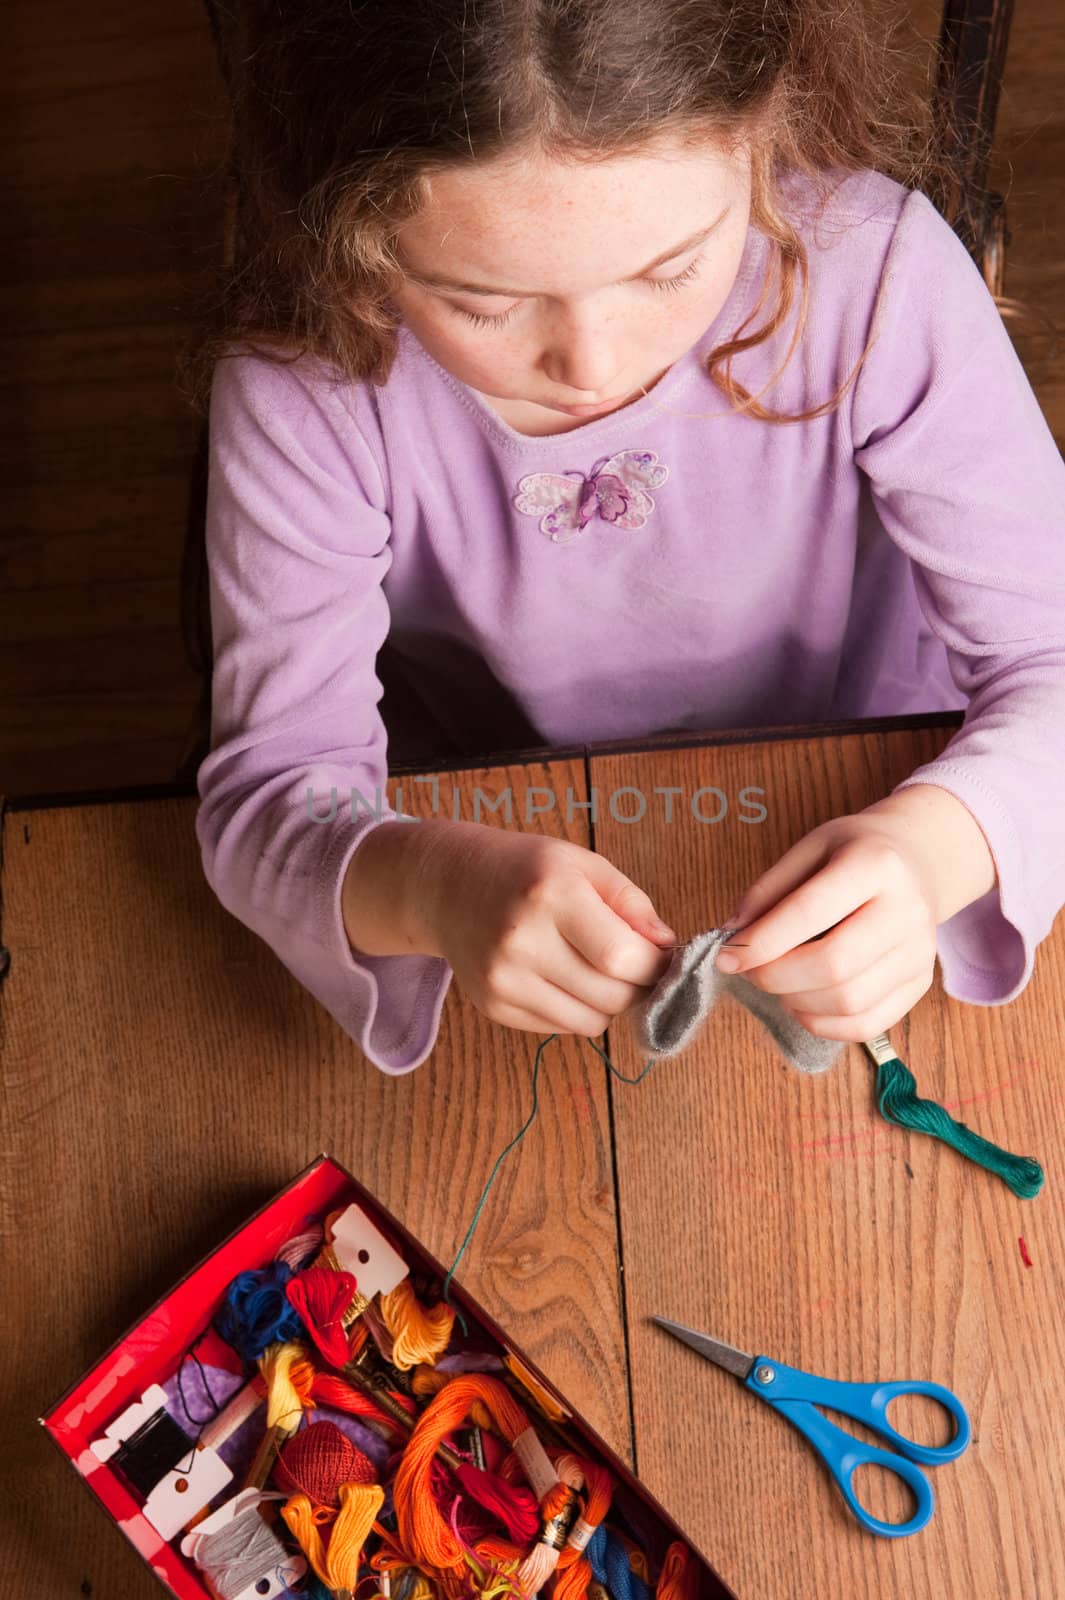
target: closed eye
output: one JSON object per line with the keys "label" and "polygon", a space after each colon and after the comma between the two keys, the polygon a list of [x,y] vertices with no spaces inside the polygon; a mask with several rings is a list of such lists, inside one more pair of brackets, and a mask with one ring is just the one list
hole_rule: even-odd
{"label": "closed eye", "polygon": [[[667,279],[646,278],[641,281],[660,291],[677,292],[683,284],[698,275],[698,270],[703,258],[699,256],[683,272]],[[508,322],[514,314],[516,307],[499,316],[492,316],[479,313],[472,313],[456,306],[449,305],[449,309],[475,325],[499,327]]]}

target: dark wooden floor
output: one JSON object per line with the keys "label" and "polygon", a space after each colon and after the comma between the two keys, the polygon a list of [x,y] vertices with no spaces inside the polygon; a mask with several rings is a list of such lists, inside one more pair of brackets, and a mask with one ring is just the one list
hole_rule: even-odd
{"label": "dark wooden floor", "polygon": [[[127,0],[16,0],[6,14],[8,125],[0,156],[8,194],[0,213],[0,263],[8,320],[0,370],[5,422],[0,436],[5,487],[0,514],[0,794],[12,796],[169,781],[180,763],[194,716],[198,683],[185,659],[179,627],[179,581],[191,464],[199,424],[173,389],[173,353],[220,252],[222,196],[213,176],[224,147],[225,107],[201,0],[162,0],[150,9]],[[1060,0],[1018,0],[1000,116],[994,182],[1008,193],[1012,234],[1006,287],[1065,329],[1065,15]],[[1065,444],[1065,353],[1045,335],[1016,333],[1018,347],[1057,438]],[[935,34],[937,0],[911,0],[913,23],[925,38]]]}

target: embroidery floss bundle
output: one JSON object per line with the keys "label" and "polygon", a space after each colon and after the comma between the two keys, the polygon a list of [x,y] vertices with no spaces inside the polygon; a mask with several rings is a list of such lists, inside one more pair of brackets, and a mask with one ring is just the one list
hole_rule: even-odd
{"label": "embroidery floss bundle", "polygon": [[[397,1390],[369,1391],[333,1372],[319,1369],[307,1358],[306,1365],[308,1392],[311,1403],[322,1403],[363,1418],[386,1431],[392,1439],[406,1439],[413,1424],[414,1404],[410,1397]],[[351,1363],[344,1370],[355,1378],[357,1363]],[[400,1415],[407,1407],[411,1415],[404,1419]]]}
{"label": "embroidery floss bundle", "polygon": [[404,1279],[380,1301],[381,1314],[392,1339],[392,1363],[401,1370],[407,1370],[423,1363],[432,1363],[448,1346],[454,1322],[454,1310],[444,1302],[429,1310],[420,1304],[408,1279]]}
{"label": "embroidery floss bundle", "polygon": [[299,1314],[286,1297],[285,1289],[295,1272],[287,1260],[278,1259],[263,1270],[242,1272],[228,1287],[225,1300],[215,1319],[215,1325],[221,1337],[249,1361],[259,1358],[270,1344],[287,1342],[302,1335],[304,1330]]}
{"label": "embroidery floss bundle", "polygon": [[304,1233],[289,1240],[278,1249],[276,1259],[285,1262],[295,1273],[303,1267],[310,1266],[321,1250],[324,1230],[322,1223],[315,1223]]}
{"label": "embroidery floss bundle", "polygon": [[951,1146],[971,1161],[996,1174],[1021,1198],[1031,1198],[1039,1193],[1044,1183],[1044,1171],[1034,1159],[1012,1155],[957,1121],[937,1102],[918,1096],[914,1076],[897,1056],[886,1034],[864,1044],[864,1048],[877,1065],[876,1093],[878,1106],[885,1119],[903,1127],[925,1133]]}
{"label": "embroidery floss bundle", "polygon": [[[644,1544],[657,1519],[639,1499],[629,1501],[637,1520],[630,1526],[613,1476],[585,1435],[572,1436],[572,1416],[487,1328],[463,1333],[433,1274],[395,1281],[396,1252],[354,1205],[334,1214],[341,1253],[355,1236],[367,1258],[365,1284],[358,1288],[346,1268],[323,1265],[331,1223],[255,1275],[229,1284],[221,1320],[235,1335],[231,1351],[245,1370],[226,1370],[224,1394],[206,1425],[217,1437],[256,1420],[261,1431],[249,1482],[219,1484],[188,1508],[178,1547],[195,1565],[214,1600],[297,1600],[533,1600],[696,1600],[698,1565],[685,1546],[654,1533],[654,1550]],[[304,1278],[296,1295],[304,1337],[269,1343],[255,1359],[239,1353],[261,1342],[262,1318],[248,1296],[289,1289]],[[159,1388],[148,1390],[120,1432],[157,1426]],[[168,1470],[169,1452],[144,1462],[137,1493],[150,1499],[156,1470]],[[367,1450],[319,1409],[328,1404],[366,1440]],[[363,1303],[356,1322],[342,1327],[352,1295]],[[283,1325],[274,1303],[268,1325]],[[203,1331],[218,1328],[219,1310]]]}
{"label": "embroidery floss bundle", "polygon": [[696,1589],[694,1565],[690,1553],[682,1542],[676,1540],[668,1549],[662,1567],[656,1592],[656,1600],[694,1600]]}
{"label": "embroidery floss bundle", "polygon": [[297,1312],[304,1327],[328,1363],[333,1365],[345,1363],[349,1358],[349,1346],[343,1319],[356,1296],[356,1279],[352,1273],[334,1271],[316,1266],[298,1274],[286,1285],[285,1296]]}
{"label": "embroidery floss bundle", "polygon": [[298,1427],[307,1401],[293,1374],[305,1351],[298,1343],[275,1343],[267,1347],[260,1359],[260,1368],[267,1387],[267,1426],[258,1452],[249,1473],[246,1486],[262,1488],[282,1441]]}
{"label": "embroidery floss bundle", "polygon": [[340,1509],[331,1523],[328,1538],[324,1538],[312,1504],[307,1494],[295,1494],[282,1508],[282,1516],[290,1530],[298,1540],[316,1574],[339,1600],[350,1600],[358,1583],[363,1550],[384,1499],[384,1491],[380,1486],[345,1482],[338,1486]]}
{"label": "embroidery floss bundle", "polygon": [[601,1526],[610,1509],[612,1485],[609,1475],[599,1465],[573,1455],[560,1458],[556,1456],[555,1463],[560,1476],[568,1483],[575,1483],[582,1494],[580,1508],[567,1537],[566,1544],[559,1557],[553,1600],[570,1600],[587,1594],[591,1583],[597,1576],[591,1552],[591,1542],[603,1532]]}
{"label": "embroidery floss bundle", "polygon": [[300,1432],[282,1451],[274,1471],[275,1481],[291,1495],[280,1510],[283,1518],[307,1556],[315,1573],[329,1588],[348,1600],[357,1583],[363,1547],[384,1501],[384,1490],[376,1481],[375,1467],[333,1425],[322,1421]]}
{"label": "embroidery floss bundle", "polygon": [[[282,1497],[276,1494],[247,1489],[222,1512],[185,1537],[182,1543],[182,1552],[192,1557],[209,1580],[218,1600],[238,1600],[249,1591],[259,1594],[289,1592],[288,1585],[299,1579],[306,1570],[306,1559],[286,1551],[277,1534],[260,1512],[263,1506]],[[280,1590],[272,1585],[276,1583],[285,1586]]]}
{"label": "embroidery floss bundle", "polygon": [[[482,1402],[490,1423],[510,1442],[528,1427],[528,1418],[505,1384],[485,1374],[454,1374],[424,1410],[412,1432],[397,1471],[393,1490],[400,1541],[419,1566],[462,1577],[468,1565],[468,1551],[441,1512],[430,1490],[432,1469],[438,1447],[466,1422],[474,1402]],[[470,1554],[486,1572],[515,1571],[522,1556],[521,1548],[492,1535],[475,1546]]]}

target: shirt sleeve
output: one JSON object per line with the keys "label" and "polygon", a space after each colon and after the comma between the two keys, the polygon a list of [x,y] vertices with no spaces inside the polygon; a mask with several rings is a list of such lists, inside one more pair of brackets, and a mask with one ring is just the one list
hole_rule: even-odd
{"label": "shirt sleeve", "polygon": [[953,681],[968,698],[963,723],[937,758],[918,767],[893,793],[919,782],[939,785],[967,806],[985,834],[997,870],[996,886],[940,926],[937,937],[944,989],[955,998],[981,1004],[1010,1002],[1029,983],[1036,949],[1065,901],[1065,577],[1065,465],[983,277],[952,229],[923,193],[907,195],[888,251],[871,331],[876,338],[852,391],[851,423],[855,462],[866,475],[885,532],[909,557],[918,600],[931,628],[945,643]]}
{"label": "shirt sleeve", "polygon": [[389,608],[381,584],[393,561],[386,493],[376,461],[350,404],[339,391],[262,357],[245,355],[220,360],[211,386],[206,537],[214,653],[211,744],[196,776],[200,802],[194,822],[206,878],[223,906],[266,942],[379,1069],[397,1075],[419,1066],[435,1043],[442,1005],[453,974],[444,958],[418,955],[369,956],[351,948],[342,919],[341,888],[348,861],[373,827],[398,815],[387,803],[386,731],[377,706],[383,691],[374,664],[389,629]]}

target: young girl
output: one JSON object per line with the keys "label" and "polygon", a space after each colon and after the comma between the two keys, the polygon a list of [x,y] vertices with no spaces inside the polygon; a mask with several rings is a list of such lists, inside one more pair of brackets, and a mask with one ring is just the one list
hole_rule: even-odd
{"label": "young girl", "polygon": [[385,803],[388,756],[454,753],[966,707],[948,747],[872,806],[814,829],[756,882],[731,920],[748,925],[743,969],[817,1035],[861,1041],[894,1024],[930,986],[938,953],[948,994],[987,1005],[1016,997],[1065,896],[1065,468],[979,270],[924,190],[944,181],[890,44],[872,31],[869,8],[802,0],[486,0],[475,6],[322,0],[292,7],[248,5],[228,53],[244,245],[195,371],[211,376],[208,540],[214,644],[212,748],[199,769],[197,831],[207,878],[224,906],[261,937],[383,1071],[407,1072],[428,1056],[451,977],[485,1015],[513,1028],[597,1036],[663,973],[674,940],[644,891],[598,854],[566,842],[440,815],[411,825]]}

